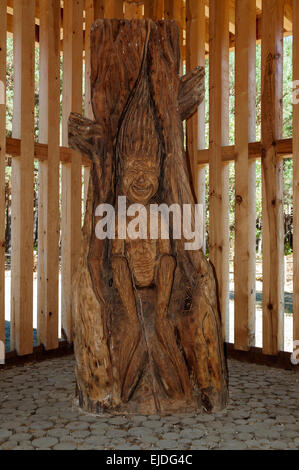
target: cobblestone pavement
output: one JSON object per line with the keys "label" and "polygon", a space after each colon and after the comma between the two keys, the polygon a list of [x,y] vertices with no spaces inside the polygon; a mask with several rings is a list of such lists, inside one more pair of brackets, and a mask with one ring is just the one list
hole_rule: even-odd
{"label": "cobblestone pavement", "polygon": [[148,450],[247,449],[299,449],[299,374],[250,364],[244,364],[233,361],[229,361],[230,383],[230,400],[228,408],[224,411],[213,415],[203,414],[183,414],[164,417],[154,416],[94,416],[83,414],[74,403],[74,361],[72,357],[67,357],[0,371],[0,450],[20,449],[69,449]]}

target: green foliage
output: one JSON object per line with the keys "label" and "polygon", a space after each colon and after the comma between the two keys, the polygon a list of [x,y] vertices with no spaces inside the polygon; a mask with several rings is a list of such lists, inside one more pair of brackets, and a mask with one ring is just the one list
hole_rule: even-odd
{"label": "green foliage", "polygon": [[[286,138],[292,136],[292,102],[291,104],[292,92],[291,86],[292,78],[292,36],[284,39],[283,93],[283,136]],[[285,252],[288,253],[292,251],[292,190],[293,162],[291,158],[284,160],[284,210],[290,221],[286,229]],[[13,42],[12,38],[8,38],[7,43],[7,71],[6,75],[7,85],[7,104],[6,108],[7,114],[6,128],[8,137],[12,135],[13,103],[14,76],[13,55]],[[234,52],[230,52],[229,59],[229,144],[234,145],[235,121],[235,57]],[[261,47],[259,43],[256,48],[256,140],[259,141],[261,137]],[[262,191],[261,162],[257,159],[256,166],[256,213],[257,221],[256,228],[257,244],[261,237],[262,203],[261,193]],[[230,212],[229,216],[230,232],[231,241],[233,246],[234,229],[235,179],[234,168],[234,164],[230,164],[229,171],[229,192]],[[39,48],[36,46],[35,53],[35,138],[38,139],[39,82]],[[209,62],[207,58],[206,63],[206,105],[205,128],[205,137],[206,147],[209,148]],[[209,225],[209,172],[206,170],[206,180],[207,234]],[[6,168],[6,182],[9,181],[11,174],[10,159],[8,159],[8,164]],[[37,190],[37,177],[38,163],[35,161],[35,185]],[[61,58],[60,77],[61,97],[62,95],[62,60]],[[62,102],[60,112],[62,115]]]}
{"label": "green foliage", "polygon": [[[283,138],[292,137],[293,128],[292,115],[292,89],[291,85],[292,79],[292,36],[284,38],[283,89]],[[285,254],[292,253],[292,217],[288,217],[292,214],[292,192],[293,170],[293,159],[284,159],[283,165],[284,175],[284,185],[283,189],[285,222]],[[230,52],[229,59],[229,144],[233,146],[235,137],[235,56],[234,52]],[[261,44],[256,45],[256,141],[261,140]],[[256,231],[257,247],[260,247],[262,220],[262,185],[261,162],[259,158],[256,163]],[[235,173],[234,164],[229,164],[229,217],[231,248],[233,248],[235,219]],[[207,149],[209,145],[209,111],[208,107],[209,101],[209,62],[207,58],[206,63],[206,145]],[[207,239],[208,241],[209,217],[209,175],[207,170],[206,177]]]}
{"label": "green foliage", "polygon": [[292,98],[292,82],[293,78],[292,57],[292,47],[293,45],[292,36],[284,38],[284,55],[283,78],[283,137],[288,138],[292,137],[293,131],[293,124],[292,119],[293,115]]}
{"label": "green foliage", "polygon": [[13,109],[13,96],[14,76],[13,53],[13,42],[12,38],[8,38],[7,43],[7,56],[6,79],[6,101],[7,99],[6,108],[6,124],[7,136],[11,137],[12,133],[12,129]]}

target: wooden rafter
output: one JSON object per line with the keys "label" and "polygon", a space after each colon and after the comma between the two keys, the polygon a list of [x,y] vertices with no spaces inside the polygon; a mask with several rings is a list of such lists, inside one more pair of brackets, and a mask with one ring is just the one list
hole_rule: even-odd
{"label": "wooden rafter", "polygon": [[[235,48],[235,0],[230,0],[229,17],[230,49]],[[292,31],[292,4],[291,0],[285,0],[284,17],[284,34],[289,35]],[[13,0],[8,0],[7,5],[7,30],[9,34],[13,34]],[[206,34],[206,41],[205,46],[206,54],[209,54],[209,0],[205,0]],[[256,38],[258,42],[261,38],[261,14],[262,0],[257,0],[257,6],[256,10],[257,14],[257,33]],[[35,35],[35,39],[36,43],[39,43],[39,1],[36,0],[36,9],[35,14],[36,18]],[[135,4],[137,8],[145,2],[141,2],[132,0],[127,0],[125,4]],[[85,51],[85,30],[83,33],[83,51]],[[63,8],[61,8],[61,26],[63,26]],[[185,58],[185,48],[183,45],[183,58]],[[63,42],[61,39],[61,51],[63,51]]]}
{"label": "wooden rafter", "polygon": [[[292,0],[285,0],[284,3],[284,29],[287,33],[292,31]],[[257,9],[259,14],[262,12],[262,0],[256,0]]]}

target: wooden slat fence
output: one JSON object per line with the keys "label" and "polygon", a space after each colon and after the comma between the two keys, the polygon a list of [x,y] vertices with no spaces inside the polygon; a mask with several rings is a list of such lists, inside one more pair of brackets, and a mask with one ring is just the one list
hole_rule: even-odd
{"label": "wooden slat fence", "polygon": [[[88,118],[93,119],[90,84],[90,28],[96,18],[165,18],[177,20],[180,32],[182,55],[181,72],[185,72],[198,65],[205,66],[209,77],[208,104],[203,102],[196,113],[186,124],[186,148],[192,175],[194,190],[199,203],[209,205],[209,244],[206,248],[217,275],[224,338],[228,343],[232,326],[234,330],[234,346],[236,350],[247,351],[256,344],[256,294],[255,290],[256,264],[256,160],[261,159],[262,170],[263,238],[263,354],[276,355],[284,349],[284,320],[283,289],[284,285],[283,234],[283,157],[293,157],[294,169],[294,256],[293,337],[299,342],[299,116],[298,105],[294,105],[294,134],[292,139],[284,139],[282,133],[283,36],[293,32],[293,80],[299,80],[299,6],[297,0],[147,0],[142,1],[102,0],[38,0],[1,0],[0,5],[0,342],[5,340],[5,159],[8,154],[12,159],[12,239],[10,324],[11,336],[10,347],[20,356],[33,352],[33,204],[34,162],[38,160],[39,208],[37,287],[37,343],[48,350],[57,349],[60,337],[72,343],[71,282],[80,251],[82,215],[82,180],[86,200],[89,178],[89,162],[68,148],[67,122],[70,111],[83,112]],[[235,165],[234,319],[231,324],[229,296],[230,286],[229,268],[229,164]],[[12,136],[6,136],[5,112],[6,36],[14,34],[14,92]],[[256,140],[256,40],[261,41],[262,111],[261,142]],[[231,146],[229,139],[229,55],[233,50],[235,54],[235,141]],[[34,137],[35,47],[39,47],[39,118],[38,141]],[[207,125],[209,130],[209,144],[205,145]],[[62,75],[62,95],[59,89]],[[58,291],[61,277],[61,297]],[[62,336],[59,326],[60,310]]]}

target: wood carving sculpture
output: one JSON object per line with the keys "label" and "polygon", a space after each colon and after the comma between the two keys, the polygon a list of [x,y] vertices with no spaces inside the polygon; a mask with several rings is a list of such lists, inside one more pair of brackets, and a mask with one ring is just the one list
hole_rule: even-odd
{"label": "wood carving sculpture", "polygon": [[194,204],[184,148],[182,121],[190,117],[196,110],[204,94],[204,69],[197,68],[183,77],[179,78],[179,37],[176,23],[172,21],[154,22],[150,20],[98,20],[93,26],[91,35],[92,49],[92,100],[95,122],[72,113],[69,122],[69,141],[72,148],[89,157],[92,163],[83,234],[82,253],[73,286],[73,308],[77,387],[80,406],[92,412],[138,413],[145,414],[180,412],[201,409],[211,411],[223,408],[227,401],[227,381],[215,280],[212,268],[201,251],[185,251],[183,239],[129,239],[126,235],[120,239],[100,239],[96,237],[96,209],[101,203],[111,204],[117,211],[118,197],[125,196],[130,204],[139,203],[148,208],[150,203],[173,205]]}

